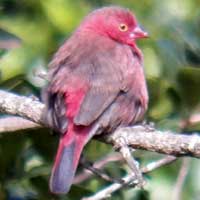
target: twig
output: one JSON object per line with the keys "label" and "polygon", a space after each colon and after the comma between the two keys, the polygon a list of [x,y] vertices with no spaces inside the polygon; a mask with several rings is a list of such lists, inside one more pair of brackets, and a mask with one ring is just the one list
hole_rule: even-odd
{"label": "twig", "polygon": [[181,196],[183,188],[184,183],[189,170],[190,163],[190,159],[186,158],[183,158],[181,167],[179,173],[176,183],[175,187],[174,188],[172,199],[175,200],[181,200],[182,198]]}
{"label": "twig", "polygon": [[[151,129],[143,125],[137,125],[137,126],[118,129],[118,130],[108,136],[101,139],[104,142],[109,143],[115,146],[117,138],[124,137],[127,141],[127,145],[135,149],[142,149],[161,153],[166,154],[178,156],[188,156],[200,158],[200,137],[196,134],[190,135],[176,134],[172,132],[168,131],[162,131]],[[21,96],[16,95],[11,93],[0,90],[0,112],[5,114],[16,115],[23,117],[37,123],[44,125],[45,123],[43,119],[43,114],[45,107],[41,102],[32,99],[27,97]]]}
{"label": "twig", "polygon": [[165,156],[164,158],[154,162],[152,162],[148,164],[144,167],[143,166],[141,170],[142,172],[143,173],[147,173],[152,171],[162,166],[170,164],[178,159],[176,158],[178,157],[170,156]]}
{"label": "twig", "polygon": [[[173,162],[177,160],[177,158],[173,156],[165,156],[165,157],[157,161],[152,162],[148,164],[144,167],[141,168],[142,173],[147,173],[153,171],[153,170],[165,165],[171,164]],[[121,162],[124,161],[124,160],[121,154],[114,152],[115,153],[110,153],[110,154],[104,157],[97,161],[93,164],[93,167],[97,169],[101,169],[105,167],[104,166],[110,162],[114,162],[119,161]],[[89,179],[90,178],[94,175],[90,170],[86,169],[85,169],[82,171],[77,175],[76,176],[73,182],[73,184],[78,184]]]}
{"label": "twig", "polygon": [[[96,160],[94,164],[93,162],[93,167],[97,169],[101,169],[105,167],[104,166],[110,162],[122,161],[120,162],[124,161],[124,160],[121,155],[121,154],[114,152],[115,153],[111,153],[102,158],[97,161]],[[90,178],[94,175],[90,170],[86,169],[85,169],[82,171],[77,175],[76,176],[74,180],[73,179],[73,184],[78,184],[89,179]]]}
{"label": "twig", "polygon": [[[135,177],[131,175],[127,175],[122,179],[124,182],[124,184],[114,183],[107,187],[101,190],[94,195],[89,197],[85,197],[80,200],[102,200],[111,197],[112,193],[113,193],[128,185],[130,183],[135,180]],[[152,171],[165,165],[171,163],[177,159],[173,156],[166,156],[166,157],[160,160],[150,163],[146,166],[141,169],[141,170],[143,173],[147,173]]]}
{"label": "twig", "polygon": [[128,175],[126,176],[122,179],[124,182],[124,184],[114,183],[104,189],[101,190],[94,195],[90,197],[85,197],[80,200],[101,200],[111,197],[111,194],[120,189],[129,183],[135,180],[135,176]]}
{"label": "twig", "polygon": [[109,182],[110,182],[114,183],[113,182],[122,184],[124,183],[123,180],[122,180],[118,178],[114,178],[109,176],[104,172],[103,171],[103,170],[95,168],[92,163],[88,161],[84,158],[84,160],[82,157],[81,161],[81,165],[85,168],[89,170],[94,174],[105,180]]}
{"label": "twig", "polygon": [[197,124],[200,123],[200,114],[198,113],[191,115],[188,119],[182,120],[179,125],[181,129],[187,128],[188,126],[192,126]]}

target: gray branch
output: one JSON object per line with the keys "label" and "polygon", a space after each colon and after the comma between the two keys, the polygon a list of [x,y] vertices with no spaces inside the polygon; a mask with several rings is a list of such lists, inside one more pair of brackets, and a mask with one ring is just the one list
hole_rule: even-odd
{"label": "gray branch", "polygon": [[[196,134],[191,135],[187,135],[174,133],[170,131],[160,131],[152,128],[145,125],[139,125],[131,127],[117,129],[114,133],[107,136],[100,140],[104,142],[112,144],[113,146],[117,146],[116,142],[121,138],[127,142],[125,143],[135,149],[142,149],[170,155],[179,156],[183,156],[200,157],[200,136]],[[41,125],[45,124],[43,117],[44,108],[45,108],[44,104],[32,98],[18,95],[0,90],[0,113],[19,116]],[[2,126],[0,131],[3,130]],[[14,130],[11,128],[12,132]],[[19,130],[20,124],[18,128]]]}
{"label": "gray branch", "polygon": [[11,132],[15,132],[19,130],[36,129],[41,127],[41,125],[33,122],[29,120],[16,116],[8,116],[6,117],[0,118],[0,134],[2,133]]}
{"label": "gray branch", "polygon": [[16,115],[24,118],[39,124],[44,124],[42,114],[45,107],[44,104],[33,98],[22,96],[21,96],[11,93],[1,90],[0,91],[0,113],[3,113],[11,115]]}

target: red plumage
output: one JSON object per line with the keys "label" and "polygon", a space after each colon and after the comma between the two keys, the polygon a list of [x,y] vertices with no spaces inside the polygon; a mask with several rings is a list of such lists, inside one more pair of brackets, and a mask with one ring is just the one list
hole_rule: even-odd
{"label": "red plumage", "polygon": [[148,102],[148,97],[145,79],[142,65],[143,61],[143,57],[141,52],[136,45],[135,40],[141,38],[147,37],[147,33],[141,30],[134,16],[129,10],[118,7],[105,7],[94,11],[85,18],[79,27],[57,52],[54,57],[50,65],[49,74],[49,82],[44,93],[47,110],[47,121],[54,129],[61,133],[60,142],[51,176],[50,185],[51,191],[55,193],[67,193],[71,186],[81,153],[86,143],[90,140],[93,135],[105,132],[108,133],[114,131],[117,127],[131,125],[141,120],[147,108]]}

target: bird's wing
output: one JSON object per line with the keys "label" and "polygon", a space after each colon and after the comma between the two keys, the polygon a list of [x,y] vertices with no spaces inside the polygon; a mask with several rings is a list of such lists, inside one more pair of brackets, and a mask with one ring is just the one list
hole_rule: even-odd
{"label": "bird's wing", "polygon": [[[59,62],[59,51],[53,61],[54,65],[52,69],[50,69],[51,81],[48,86],[48,96],[47,101],[48,112],[47,116],[49,116],[54,127],[59,129],[63,132],[62,130],[66,130],[67,126],[65,112],[68,105],[66,105],[67,100],[63,101],[63,96],[67,97],[70,93],[69,90],[76,90],[81,87],[87,87],[87,90],[84,89],[85,92],[83,100],[78,106],[80,106],[74,117],[74,123],[77,125],[82,125],[87,126],[96,120],[115,99],[124,88],[127,89],[126,79],[127,77],[127,70],[129,63],[126,48],[122,48],[122,46],[117,46],[113,48],[106,49],[97,47],[88,49],[85,46],[84,53],[75,52]],[[63,47],[61,50],[66,51]]]}
{"label": "bird's wing", "polygon": [[74,123],[78,125],[88,125],[95,121],[104,111],[115,99],[122,90],[124,81],[123,66],[127,64],[127,62],[123,62],[123,60],[120,62],[115,54],[117,52],[99,52],[94,55],[90,61],[90,68],[88,71],[87,77],[89,84],[89,88],[82,102],[78,113],[74,119]]}

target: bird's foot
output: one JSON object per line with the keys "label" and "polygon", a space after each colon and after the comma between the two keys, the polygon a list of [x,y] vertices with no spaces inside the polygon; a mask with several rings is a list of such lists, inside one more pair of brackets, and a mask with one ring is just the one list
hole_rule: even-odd
{"label": "bird's foot", "polygon": [[131,153],[131,151],[127,144],[126,138],[122,137],[118,137],[116,141],[116,145],[115,148],[117,148],[122,155],[125,160],[127,163],[130,169],[132,174],[133,174],[133,180],[128,184],[134,186],[136,185],[141,188],[143,188],[145,183],[141,170],[139,168],[139,162],[135,160]]}

